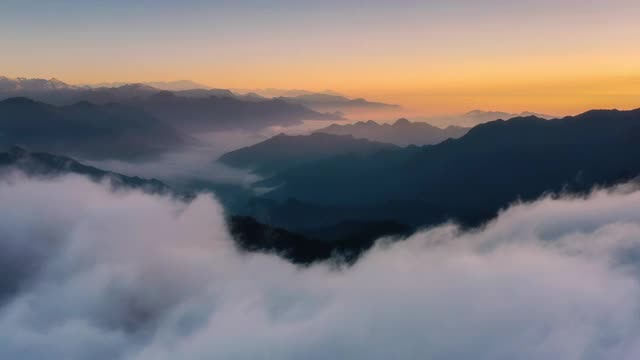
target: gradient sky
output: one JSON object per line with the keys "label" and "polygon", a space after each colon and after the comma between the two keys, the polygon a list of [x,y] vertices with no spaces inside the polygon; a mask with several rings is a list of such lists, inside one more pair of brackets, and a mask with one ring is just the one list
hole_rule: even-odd
{"label": "gradient sky", "polygon": [[55,77],[70,83],[191,79],[218,88],[303,88],[313,90],[330,89],[352,95],[402,104],[412,113],[425,115],[459,112],[476,108],[509,111],[529,110],[564,115],[592,108],[640,108],[640,0],[541,0],[355,1],[351,0],[295,1],[291,0],[177,1],[72,0],[60,1],[0,0],[0,74],[12,77]]}

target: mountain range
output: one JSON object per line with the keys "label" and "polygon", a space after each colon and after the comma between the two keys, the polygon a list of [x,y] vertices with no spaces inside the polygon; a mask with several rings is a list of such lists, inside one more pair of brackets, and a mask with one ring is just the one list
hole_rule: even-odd
{"label": "mountain range", "polygon": [[67,84],[55,78],[48,79],[32,79],[19,77],[14,79],[3,76],[0,76],[0,92],[38,91],[49,91],[71,89],[77,89],[78,87]]}
{"label": "mountain range", "polygon": [[313,93],[309,94],[303,94],[295,96],[289,96],[277,97],[289,103],[303,105],[317,111],[324,112],[338,112],[347,113],[360,110],[373,110],[396,109],[401,107],[398,105],[367,101],[362,98],[351,99],[341,95],[336,95],[320,93]]}
{"label": "mountain range", "polygon": [[379,151],[397,149],[395,145],[372,141],[364,139],[356,139],[350,135],[336,135],[321,133],[316,133],[309,135],[290,135],[280,134],[260,143],[233,151],[222,155],[217,161],[233,167],[250,169],[259,174],[272,174],[307,162],[311,162],[329,158],[340,155],[365,156]]}
{"label": "mountain range", "polygon": [[[318,228],[335,228],[339,224],[390,223],[413,227],[453,220],[471,226],[480,224],[514,201],[534,199],[546,193],[570,192],[582,193],[596,186],[605,186],[633,178],[640,174],[640,164],[634,160],[640,153],[640,111],[594,110],[577,116],[553,119],[536,116],[521,116],[484,123],[469,129],[457,127],[441,128],[402,119],[387,125],[367,121],[345,126],[335,124],[310,135],[293,136],[281,134],[258,144],[224,154],[218,161],[231,166],[251,169],[263,178],[252,185],[260,191],[234,203],[233,214],[252,217],[268,226],[284,227],[309,237],[322,233]],[[282,99],[238,99],[219,89],[164,91],[142,84],[92,89],[67,85],[57,80],[17,79],[0,78],[0,92],[13,93],[27,92],[66,101],[80,101],[57,106],[21,97],[0,101],[0,148],[19,145],[34,151],[61,154],[87,160],[120,159],[145,159],[194,145],[193,133],[239,128],[253,130],[276,124],[293,124],[312,116],[336,119],[337,115],[316,112],[303,105],[289,103]],[[512,115],[507,113],[474,111],[464,115],[475,120]]]}
{"label": "mountain range", "polygon": [[[273,175],[254,185],[271,190],[247,205],[246,213],[283,225],[285,221],[311,226],[349,220],[374,221],[393,221],[414,226],[422,226],[452,220],[471,226],[480,224],[496,215],[499,210],[516,201],[535,199],[546,193],[584,193],[596,186],[605,186],[629,180],[640,174],[640,163],[636,160],[640,155],[640,109],[631,111],[595,110],[577,116],[551,120],[530,116],[495,121],[476,126],[459,139],[450,139],[435,145],[385,149],[364,155],[342,154],[318,160],[310,159],[278,167]],[[268,155],[261,151],[256,161]]]}
{"label": "mountain range", "polygon": [[153,157],[166,152],[181,149],[194,143],[193,139],[150,114],[137,108],[118,104],[97,105],[87,102],[81,102],[66,106],[55,106],[25,98],[11,98],[0,102],[0,147],[6,148],[13,145],[24,146],[32,150],[67,154],[85,159],[129,159]]}
{"label": "mountain range", "polygon": [[29,176],[36,177],[55,177],[69,174],[73,174],[85,176],[96,182],[107,182],[114,189],[139,189],[147,193],[175,196],[177,198],[184,200],[188,200],[192,199],[194,195],[189,193],[183,193],[176,191],[167,185],[156,179],[146,179],[138,177],[125,175],[85,165],[71,158],[42,152],[31,152],[17,146],[13,146],[6,152],[0,152],[0,171],[5,172],[13,170],[18,170]]}
{"label": "mountain range", "polygon": [[[354,111],[396,109],[400,106],[368,101],[361,98],[350,98],[331,91],[320,93],[301,90],[277,91],[251,91],[241,92],[218,88],[214,88],[188,80],[183,80],[167,82],[154,82],[132,83],[119,82],[84,85],[71,85],[56,79],[36,79],[0,77],[0,100],[12,97],[22,96],[57,105],[67,105],[80,101],[86,101],[102,104],[110,102],[126,102],[130,104],[145,100],[152,96],[164,91],[169,91],[178,97],[195,98],[232,98],[243,102],[277,104],[270,107],[280,107],[284,121],[283,125],[290,125],[290,119],[301,114],[307,118],[296,119],[296,123],[301,120],[318,119],[341,120],[339,113],[347,114]],[[292,105],[291,110],[282,105],[282,102]],[[308,111],[302,114],[299,106],[305,107]],[[254,116],[260,116],[251,110],[246,110]],[[249,108],[257,106],[254,104],[244,104]],[[224,118],[235,114],[224,113]],[[268,113],[264,115],[268,118],[274,114]],[[207,113],[201,116],[211,116]]]}
{"label": "mountain range", "polygon": [[232,91],[237,94],[248,94],[252,93],[262,97],[268,98],[283,97],[294,97],[304,95],[310,95],[319,93],[323,94],[339,96],[343,96],[343,94],[333,91],[328,89],[320,91],[312,91],[300,89],[289,89],[267,88],[256,88],[252,89],[234,88]]}
{"label": "mountain range", "polygon": [[88,102],[100,105],[116,103],[142,109],[186,132],[218,131],[223,130],[257,130],[275,126],[287,126],[300,124],[305,120],[321,120],[338,121],[343,119],[339,114],[321,113],[299,104],[292,103],[279,99],[271,99],[247,96],[238,96],[227,89],[193,89],[174,91],[167,91],[143,84],[127,84],[116,87],[104,87],[94,88],[70,85],[55,79],[48,80],[40,79],[11,79],[4,77],[0,79],[0,100],[16,97],[25,97],[53,105],[64,106],[82,102]]}
{"label": "mountain range", "polygon": [[501,119],[505,120],[517,117],[524,117],[533,116],[544,119],[553,119],[558,117],[556,116],[526,111],[518,113],[513,113],[497,111],[473,110],[463,114],[425,117],[419,118],[416,120],[433,124],[437,124],[443,126],[449,126],[451,125],[470,128],[477,125],[488,122]]}
{"label": "mountain range", "polygon": [[293,104],[277,99],[272,99],[261,101],[247,101],[229,97],[219,97],[215,96],[203,97],[186,97],[177,95],[171,92],[163,91],[144,99],[131,99],[123,103],[141,108],[170,123],[188,132],[199,132],[240,129],[245,130],[258,130],[277,125],[282,126],[301,124],[303,120],[321,120],[330,121],[343,120],[342,116],[335,114],[319,113],[301,105]]}
{"label": "mountain range", "polygon": [[470,129],[456,126],[449,126],[445,128],[441,128],[422,122],[412,122],[403,118],[397,120],[393,124],[383,123],[382,124],[372,121],[365,122],[361,121],[353,124],[333,124],[327,127],[314,131],[317,133],[324,133],[338,135],[350,135],[354,137],[393,144],[401,146],[414,145],[426,145],[438,143],[450,138],[458,138],[464,135]]}
{"label": "mountain range", "polygon": [[[178,91],[196,89],[210,90],[210,87],[206,85],[189,80],[177,80],[175,81],[163,81],[145,82],[141,82],[140,84],[152,87],[159,90]],[[108,88],[119,87],[131,84],[126,82],[111,82],[107,83],[88,84],[84,86],[94,88]]]}

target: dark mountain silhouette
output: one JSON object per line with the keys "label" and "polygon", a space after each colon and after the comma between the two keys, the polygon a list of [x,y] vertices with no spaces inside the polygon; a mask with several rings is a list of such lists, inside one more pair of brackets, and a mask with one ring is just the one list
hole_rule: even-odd
{"label": "dark mountain silhouette", "polygon": [[96,182],[107,182],[114,188],[129,188],[140,189],[148,193],[157,194],[172,195],[187,200],[192,198],[193,194],[177,192],[167,185],[156,179],[145,179],[137,177],[128,176],[100,169],[82,164],[72,158],[40,152],[31,152],[16,146],[12,146],[8,152],[0,153],[0,172],[6,172],[10,170],[18,170],[30,176],[39,177],[53,177],[62,176],[68,174],[75,174],[85,176]]}
{"label": "dark mountain silhouette", "polygon": [[480,124],[501,119],[510,119],[516,117],[522,117],[535,116],[544,119],[550,119],[557,118],[556,116],[525,111],[520,113],[512,113],[497,111],[472,110],[463,114],[456,115],[436,116],[420,118],[419,121],[446,126],[451,125],[470,128]]}
{"label": "dark mountain silhouette", "polygon": [[293,136],[281,134],[260,143],[224,154],[218,160],[224,164],[235,167],[251,169],[260,174],[268,174],[281,171],[302,164],[328,158],[339,155],[351,154],[355,156],[363,156],[383,150],[397,149],[395,145],[354,138],[349,135],[333,135],[321,133]]}
{"label": "dark mountain silhouette", "polygon": [[141,110],[119,104],[97,105],[86,102],[82,102],[67,106],[58,107],[24,98],[12,98],[0,102],[0,147],[7,147],[15,144],[27,147],[34,150],[67,154],[86,159],[125,159],[155,156],[164,152],[181,148],[188,145],[192,140],[186,137],[169,125]]}
{"label": "dark mountain silhouette", "polygon": [[436,145],[381,151],[365,156],[343,155],[307,163],[286,169],[256,185],[274,189],[264,196],[284,205],[296,201],[334,209],[359,209],[361,218],[376,219],[381,212],[390,220],[417,225],[431,224],[449,219],[454,219],[468,225],[478,224],[494,216],[499,209],[517,200],[531,200],[549,192],[566,192],[582,193],[597,185],[609,185],[634,178],[640,173],[640,109],[631,111],[595,110],[574,117],[552,120],[546,120],[534,117],[524,117],[495,121],[477,126],[460,139],[448,140]]}
{"label": "dark mountain silhouette", "polygon": [[204,98],[183,97],[170,92],[163,91],[145,99],[133,99],[124,103],[144,109],[162,119],[190,132],[242,129],[247,130],[257,130],[276,125],[285,126],[299,124],[304,120],[342,120],[341,116],[333,114],[326,114],[313,111],[301,105],[291,104],[280,100],[246,101],[230,97],[222,97],[212,96]]}
{"label": "dark mountain silhouette", "polygon": [[231,218],[229,222],[230,230],[234,236],[237,246],[246,251],[255,251],[275,253],[286,259],[298,264],[309,264],[320,261],[331,260],[339,264],[352,264],[364,252],[372,247],[376,241],[382,237],[389,237],[393,242],[409,235],[414,229],[406,226],[390,222],[372,223],[349,223],[339,224],[334,227],[313,230],[304,235],[292,232],[281,228],[268,226],[261,223],[250,217],[236,216]]}
{"label": "dark mountain silhouette", "polygon": [[[285,200],[277,199],[272,199],[262,196],[256,197],[255,195],[238,203],[232,204],[234,213],[239,215],[250,216],[263,223],[284,228],[306,234],[316,234],[315,230],[325,228],[330,229],[335,228],[338,232],[338,227],[344,223],[361,224],[360,232],[367,232],[369,227],[374,226],[379,223],[394,223],[406,226],[410,224],[413,227],[423,225],[426,216],[438,223],[442,223],[450,219],[450,211],[443,212],[442,208],[429,207],[427,203],[416,201],[386,201],[382,203],[345,204],[329,205],[303,201],[290,197]],[[418,208],[423,210],[419,212],[413,211]],[[225,208],[229,202],[228,198],[225,202]]]}
{"label": "dark mountain silhouette", "polygon": [[426,145],[439,143],[449,138],[458,138],[466,134],[469,129],[455,126],[450,126],[444,129],[436,127],[427,123],[417,122],[411,122],[406,119],[399,119],[392,124],[380,124],[373,121],[361,122],[342,125],[338,124],[334,124],[316,131],[318,133],[324,133],[338,135],[351,135],[356,138],[361,138],[376,141],[395,144],[400,146],[415,145]]}
{"label": "dark mountain silhouette", "polygon": [[[307,236],[318,238],[326,242],[334,242],[345,241],[345,239],[352,239],[362,243],[368,239],[377,239],[384,236],[408,236],[413,233],[415,229],[406,225],[391,221],[365,222],[367,221],[342,221],[330,226],[302,229],[300,231]],[[371,242],[368,246],[373,245]]]}
{"label": "dark mountain silhouette", "polygon": [[371,102],[361,98],[352,99],[339,95],[319,93],[312,93],[310,94],[303,94],[295,96],[288,96],[279,97],[279,99],[290,103],[303,105],[317,111],[328,112],[348,112],[353,110],[376,109],[386,109],[399,108],[399,105],[388,104],[376,102]]}

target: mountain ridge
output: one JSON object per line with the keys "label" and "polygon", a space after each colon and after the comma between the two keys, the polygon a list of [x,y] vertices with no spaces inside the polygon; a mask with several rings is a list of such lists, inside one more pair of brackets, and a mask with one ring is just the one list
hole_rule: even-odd
{"label": "mountain ridge", "polygon": [[270,99],[247,96],[239,96],[226,89],[193,89],[173,91],[163,90],[141,83],[129,83],[116,87],[102,87],[94,88],[69,85],[57,80],[31,79],[23,79],[22,82],[35,85],[28,87],[19,86],[17,81],[4,77],[0,84],[0,100],[18,97],[26,97],[55,106],[65,106],[85,101],[101,105],[117,103],[141,109],[185,132],[219,131],[232,130],[260,130],[275,126],[289,126],[302,124],[304,120],[337,121],[345,120],[339,113],[318,112],[303,105],[287,102],[280,99]]}
{"label": "mountain ridge", "polygon": [[0,100],[0,146],[21,145],[35,150],[58,153],[64,153],[87,159],[113,159],[153,157],[168,151],[185,148],[196,141],[165,123],[157,119],[145,111],[120,104],[97,105],[89,102],[79,102],[65,106],[56,106],[22,97]]}
{"label": "mountain ridge", "polygon": [[325,133],[339,135],[351,135],[357,138],[362,138],[377,141],[390,143],[401,146],[416,145],[427,145],[439,143],[449,138],[458,138],[464,135],[470,129],[451,125],[445,128],[441,128],[424,122],[411,122],[403,117],[391,124],[385,123],[379,123],[370,120],[365,122],[361,121],[351,124],[331,124],[330,126],[316,130],[315,133]]}
{"label": "mountain ridge", "polygon": [[293,199],[303,202],[337,208],[356,207],[373,213],[378,209],[390,209],[388,202],[399,203],[391,220],[418,225],[427,225],[449,220],[471,225],[480,223],[496,215],[499,210],[514,201],[535,199],[544,194],[561,192],[580,193],[588,192],[593,186],[607,186],[632,179],[640,174],[640,163],[634,160],[640,156],[640,110],[622,111],[600,110],[554,120],[547,120],[530,116],[490,122],[476,126],[461,138],[446,140],[439,144],[409,147],[392,151],[382,151],[362,157],[348,155],[315,161],[287,169],[255,184],[270,189],[263,197],[281,202]]}
{"label": "mountain ridge", "polygon": [[217,161],[233,167],[252,169],[258,174],[267,174],[280,171],[290,167],[296,166],[302,163],[314,161],[339,155],[348,154],[364,155],[383,150],[396,149],[395,145],[372,141],[364,139],[357,139],[349,135],[336,135],[321,133],[314,133],[310,135],[287,135],[282,133],[257,144],[223,154]]}

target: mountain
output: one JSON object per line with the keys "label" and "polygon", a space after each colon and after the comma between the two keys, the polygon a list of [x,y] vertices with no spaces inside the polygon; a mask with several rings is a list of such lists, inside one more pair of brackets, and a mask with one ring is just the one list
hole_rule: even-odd
{"label": "mountain", "polygon": [[[150,86],[142,84],[125,84],[115,87],[107,87],[93,88],[85,86],[76,86],[70,85],[55,79],[48,80],[19,78],[19,79],[6,83],[11,85],[0,86],[0,100],[3,100],[15,97],[24,97],[54,105],[70,105],[82,101],[86,101],[98,104],[104,104],[116,102],[121,102],[133,98],[141,98],[148,97],[160,91],[160,90]],[[24,84],[36,84],[28,86]]]}
{"label": "mountain", "polygon": [[[127,84],[117,87],[108,87],[89,89],[84,89],[74,92],[69,98],[59,103],[63,104],[74,103],[84,101],[102,105],[112,103],[127,103],[137,99],[145,99],[159,92],[160,90],[144,84]],[[47,102],[47,98],[45,98],[41,101]]]}
{"label": "mountain", "polygon": [[495,111],[472,110],[458,117],[458,123],[464,126],[471,127],[484,123],[500,119],[509,119],[517,117],[527,117],[534,116],[540,118],[549,120],[557,117],[556,116],[526,111],[518,113],[511,113]]}
{"label": "mountain", "polygon": [[190,80],[180,80],[176,81],[166,81],[144,82],[143,84],[153,87],[157,89],[172,91],[181,91],[195,89],[210,89],[210,87]]}
{"label": "mountain", "polygon": [[163,91],[169,91],[179,96],[190,97],[208,97],[212,96],[223,97],[236,97],[236,94],[226,89],[218,89],[212,88],[189,81],[185,80],[184,81],[166,82],[125,83],[110,83],[91,85],[89,90],[81,93],[76,96],[81,97],[87,97],[97,93],[106,93],[114,97],[110,99],[99,99],[98,102],[125,100],[137,97],[145,98]]}
{"label": "mountain", "polygon": [[0,93],[35,92],[40,92],[58,90],[64,90],[77,89],[78,87],[67,84],[57,79],[53,78],[49,80],[45,79],[11,78],[0,76]]}
{"label": "mountain", "polygon": [[353,209],[352,214],[367,219],[378,219],[381,214],[388,220],[415,225],[427,225],[451,219],[470,225],[478,224],[494,216],[498,210],[515,201],[535,199],[546,193],[568,192],[583,193],[595,186],[605,186],[632,179],[640,174],[640,111],[595,110],[573,117],[551,120],[534,117],[518,117],[506,121],[499,120],[476,126],[461,138],[447,140],[439,144],[383,151],[364,156],[346,155],[306,162],[294,167],[287,168],[255,185],[272,189],[263,196],[281,204],[296,201],[330,209]]}
{"label": "mountain", "polygon": [[210,87],[190,80],[179,80],[175,81],[165,81],[143,82],[110,82],[106,83],[88,84],[84,87],[93,88],[111,88],[134,84],[140,84],[155,88],[155,89],[173,91],[179,91],[195,89],[210,89]]}
{"label": "mountain", "polygon": [[252,93],[262,97],[268,98],[285,97],[294,97],[304,95],[310,95],[319,93],[328,95],[343,96],[339,93],[331,90],[324,90],[320,92],[304,90],[300,89],[288,89],[266,88],[261,88],[257,89],[232,89],[233,93],[242,94]]}
{"label": "mountain", "polygon": [[5,153],[0,152],[0,173],[12,170],[19,170],[28,175],[36,177],[54,177],[69,174],[83,175],[91,179],[92,181],[101,182],[107,181],[114,188],[129,188],[140,189],[148,193],[156,194],[173,195],[179,198],[186,199],[191,199],[193,195],[186,193],[181,193],[177,192],[165,184],[155,179],[145,179],[137,177],[133,177],[99,169],[91,166],[84,165],[73,159],[68,157],[39,152],[30,152],[17,146],[13,146]]}
{"label": "mountain", "polygon": [[143,110],[185,132],[202,132],[226,130],[241,130],[252,131],[264,129],[273,126],[288,126],[301,124],[305,120],[315,120],[338,121],[344,118],[339,114],[323,113],[312,110],[302,105],[291,103],[278,99],[268,99],[253,95],[237,95],[226,89],[191,89],[172,92],[162,90],[146,84],[126,84],[115,87],[101,87],[95,88],[71,86],[55,80],[23,79],[13,80],[6,78],[0,78],[0,95],[0,100],[16,97],[25,97],[38,101],[59,106],[66,106],[81,102],[88,102],[100,105],[116,103]]}
{"label": "mountain", "polygon": [[0,76],[0,100],[16,97],[26,97],[54,104],[60,104],[64,102],[71,103],[71,100],[75,94],[88,88],[71,85],[54,78],[48,79],[11,78]]}
{"label": "mountain", "polygon": [[193,141],[170,126],[142,110],[118,104],[96,105],[86,102],[80,102],[72,105],[58,107],[24,98],[12,98],[0,102],[0,146],[5,148],[12,145],[20,145],[33,150],[67,154],[86,159],[125,159],[151,157],[172,150],[180,149],[188,145]]}
{"label": "mountain", "polygon": [[356,139],[349,135],[335,135],[320,133],[316,133],[309,135],[302,135],[292,136],[281,134],[260,143],[233,151],[222,155],[218,161],[233,167],[251,169],[260,174],[269,174],[306,163],[341,155],[365,156],[379,151],[397,149],[395,145],[371,141],[364,139]]}
{"label": "mountain", "polygon": [[444,126],[449,126],[451,125],[463,127],[472,127],[484,123],[500,119],[510,119],[516,117],[522,117],[535,116],[544,119],[549,119],[558,118],[555,116],[536,113],[527,111],[519,113],[512,113],[497,111],[472,110],[466,113],[458,115],[437,116],[420,118],[419,120],[433,124],[438,124]]}
{"label": "mountain", "polygon": [[376,141],[395,144],[400,146],[415,145],[426,145],[439,143],[449,138],[458,138],[464,135],[470,129],[454,126],[450,126],[444,129],[436,127],[427,123],[417,122],[411,122],[406,119],[399,119],[392,124],[380,124],[373,121],[361,122],[343,125],[337,124],[333,124],[327,127],[315,131],[318,133],[324,133],[338,135],[350,135],[356,138],[361,138]]}
{"label": "mountain", "polygon": [[179,96],[188,97],[201,98],[212,97],[222,97],[239,98],[238,96],[229,90],[225,89],[209,89],[195,88],[193,89],[188,89],[177,91],[173,91],[173,93]]}
{"label": "mountain", "polygon": [[351,99],[340,95],[336,95],[319,93],[313,93],[287,97],[285,96],[278,98],[289,103],[303,105],[317,111],[328,112],[347,112],[355,110],[376,109],[382,109],[399,108],[399,106],[395,105],[376,102],[371,102],[361,98]]}
{"label": "mountain", "polygon": [[133,99],[124,103],[143,109],[175,126],[188,132],[197,132],[240,129],[245,130],[258,130],[277,125],[284,126],[301,124],[303,120],[342,120],[341,116],[333,114],[320,113],[309,109],[301,105],[291,104],[278,99],[261,101],[245,101],[230,97],[222,97],[212,96],[204,98],[183,97],[170,92],[159,92],[146,99]]}
{"label": "mountain", "polygon": [[144,83],[136,83],[132,84],[126,84],[115,87],[103,87],[88,89],[76,93],[72,101],[88,101],[100,104],[115,102],[131,103],[133,102],[147,100],[155,95],[162,93],[169,93],[177,96],[191,98],[226,97],[233,97],[237,96],[230,91],[225,89],[208,89],[198,88],[170,91],[160,89]]}
{"label": "mountain", "polygon": [[263,224],[250,217],[240,216],[235,216],[229,219],[229,227],[239,248],[246,251],[254,251],[275,253],[286,259],[298,264],[309,264],[332,259],[336,262],[345,263],[353,263],[364,252],[372,247],[379,238],[388,237],[392,240],[397,240],[411,234],[414,229],[403,225],[388,222],[372,223],[344,223],[331,227],[313,230],[306,234],[295,233],[284,229]]}

